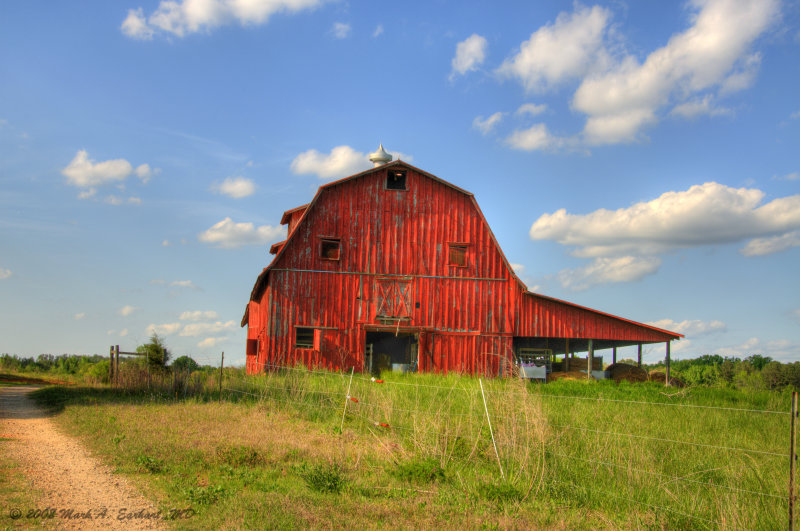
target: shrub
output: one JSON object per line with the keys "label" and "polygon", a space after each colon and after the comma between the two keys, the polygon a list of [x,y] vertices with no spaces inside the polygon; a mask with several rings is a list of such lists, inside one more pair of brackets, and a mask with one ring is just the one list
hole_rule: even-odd
{"label": "shrub", "polygon": [[445,479],[445,473],[438,461],[432,458],[425,458],[423,459],[415,459],[398,463],[395,469],[390,470],[390,474],[402,480],[426,483],[429,483]]}
{"label": "shrub", "polygon": [[298,473],[310,489],[318,492],[329,493],[340,493],[346,481],[343,468],[337,463],[331,463],[327,464],[310,466],[305,463],[298,468]]}

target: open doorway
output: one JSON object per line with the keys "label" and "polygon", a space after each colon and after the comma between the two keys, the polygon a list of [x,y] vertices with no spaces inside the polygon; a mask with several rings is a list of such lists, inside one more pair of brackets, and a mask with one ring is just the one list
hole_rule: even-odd
{"label": "open doorway", "polygon": [[418,347],[418,335],[409,333],[373,332],[367,331],[366,336],[366,369],[375,375],[385,370],[390,370],[406,372],[416,370]]}

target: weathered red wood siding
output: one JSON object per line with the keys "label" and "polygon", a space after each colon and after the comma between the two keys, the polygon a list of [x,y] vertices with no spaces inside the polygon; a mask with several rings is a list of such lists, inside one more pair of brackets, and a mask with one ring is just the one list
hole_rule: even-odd
{"label": "weathered red wood siding", "polygon": [[[589,338],[649,342],[674,340],[678,335],[531,293],[516,279],[472,195],[403,163],[394,163],[321,187],[311,204],[287,211],[281,222],[289,224],[289,234],[274,260],[257,281],[244,321],[248,326],[248,353],[247,372],[261,372],[267,364],[302,364],[332,369],[363,368],[366,332],[380,330],[419,334],[419,370],[479,374],[503,374],[513,356],[512,337]],[[297,326],[317,329],[314,348],[295,348],[295,330]],[[467,266],[449,265],[448,243],[467,244]],[[321,238],[339,239],[341,243],[338,261],[320,258]],[[385,189],[387,170],[406,169],[406,190]],[[407,319],[387,325],[378,313],[387,311],[384,305],[396,307]]]}
{"label": "weathered red wood siding", "polygon": [[[500,355],[510,355],[515,293],[509,287],[513,278],[490,234],[486,223],[471,195],[408,168],[405,190],[385,190],[386,170],[323,187],[301,223],[295,227],[283,250],[270,266],[268,286],[256,304],[251,303],[248,321],[251,336],[259,336],[259,358],[251,363],[254,368],[267,362],[307,363],[335,369],[354,365],[360,368],[364,361],[365,326],[378,326],[376,285],[382,281],[396,279],[410,283],[411,320],[400,323],[403,330],[420,331],[437,354],[420,356],[422,370],[481,372],[498,372]],[[294,326],[322,327],[319,349],[301,349],[294,346]],[[335,261],[320,259],[319,246],[322,237],[341,239],[340,259]],[[448,243],[467,243],[467,267],[448,265]],[[255,312],[254,305],[266,310]]]}

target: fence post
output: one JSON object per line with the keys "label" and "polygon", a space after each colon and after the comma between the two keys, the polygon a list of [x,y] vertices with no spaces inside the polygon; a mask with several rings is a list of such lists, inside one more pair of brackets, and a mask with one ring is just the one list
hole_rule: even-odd
{"label": "fence post", "polygon": [[221,357],[220,369],[219,378],[219,401],[221,404],[222,394],[222,386],[223,376],[224,356],[224,352],[223,350]]}
{"label": "fence post", "polygon": [[119,354],[120,352],[119,345],[115,345],[115,359],[114,363],[115,367],[114,372],[115,379],[115,383],[119,384]]}
{"label": "fence post", "polygon": [[796,420],[798,413],[798,392],[794,391],[792,394],[790,427],[790,456],[789,489],[789,498],[788,502],[789,512],[789,530],[793,531],[793,513],[795,497],[794,490],[794,486],[795,464],[797,459],[796,450]]}
{"label": "fence post", "polygon": [[109,384],[113,386],[114,380],[114,349],[113,344],[110,348],[109,361],[110,362],[109,367]]}

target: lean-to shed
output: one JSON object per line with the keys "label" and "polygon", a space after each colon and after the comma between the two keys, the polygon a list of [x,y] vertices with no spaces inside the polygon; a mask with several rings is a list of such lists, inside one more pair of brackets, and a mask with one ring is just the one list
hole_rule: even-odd
{"label": "lean-to shed", "polygon": [[276,365],[298,364],[336,369],[374,370],[391,366],[412,367],[420,371],[458,372],[495,375],[504,374],[516,359],[649,343],[667,343],[682,335],[527,291],[512,270],[471,193],[404,162],[397,160],[320,187],[311,203],[286,211],[280,223],[289,225],[287,239],[271,246],[274,258],[256,279],[241,325],[247,327],[247,371],[254,374]]}

